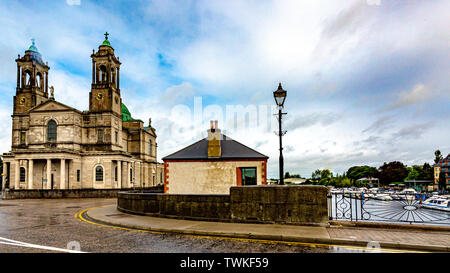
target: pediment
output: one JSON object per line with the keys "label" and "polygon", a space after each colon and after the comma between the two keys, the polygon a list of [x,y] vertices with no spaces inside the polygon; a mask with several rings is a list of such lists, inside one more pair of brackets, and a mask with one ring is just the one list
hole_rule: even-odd
{"label": "pediment", "polygon": [[47,101],[29,110],[30,114],[32,112],[37,112],[56,111],[75,111],[80,112],[74,108],[71,107],[56,101],[50,100]]}

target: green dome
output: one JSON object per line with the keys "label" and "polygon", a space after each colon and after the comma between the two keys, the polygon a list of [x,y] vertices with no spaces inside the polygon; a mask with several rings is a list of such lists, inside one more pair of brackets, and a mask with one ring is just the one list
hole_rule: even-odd
{"label": "green dome", "polygon": [[122,103],[121,106],[122,120],[125,121],[130,121],[134,120],[131,116],[131,114],[126,106]]}
{"label": "green dome", "polygon": [[105,39],[102,44],[101,46],[107,46],[111,47],[111,45],[108,39],[108,37],[109,33],[107,32],[103,35],[105,35]]}
{"label": "green dome", "polygon": [[102,44],[102,46],[107,46],[111,47],[111,46],[110,42],[106,39],[105,39]]}
{"label": "green dome", "polygon": [[39,53],[37,47],[35,45],[35,41],[34,39],[30,39],[32,40],[32,44],[27,51],[31,51],[34,52]]}

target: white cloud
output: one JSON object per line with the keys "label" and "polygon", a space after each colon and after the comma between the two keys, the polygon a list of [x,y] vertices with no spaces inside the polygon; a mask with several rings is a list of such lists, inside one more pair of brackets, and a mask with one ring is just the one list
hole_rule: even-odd
{"label": "white cloud", "polygon": [[[450,25],[446,12],[450,7],[450,1],[422,1],[409,4],[385,1],[378,6],[366,5],[365,1],[309,1],[287,0],[280,1],[153,1],[138,9],[113,8],[84,0],[80,6],[69,6],[62,0],[63,8],[53,3],[46,3],[47,8],[38,10],[36,6],[0,4],[6,15],[0,18],[3,38],[0,42],[0,88],[3,107],[0,112],[2,151],[10,149],[11,98],[15,87],[15,57],[29,46],[29,38],[36,37],[38,47],[51,67],[49,84],[55,86],[55,99],[81,110],[87,109],[90,85],[91,51],[101,43],[105,30],[111,33],[110,40],[123,64],[121,68],[121,95],[134,117],[147,121],[150,116],[158,135],[158,159],[199,139],[208,127],[208,118],[197,123],[186,115],[172,115],[172,106],[182,102],[189,106],[193,96],[209,94],[225,111],[225,104],[273,104],[272,92],[280,80],[288,91],[286,106],[287,115],[284,125],[288,132],[284,139],[286,170],[308,176],[314,169],[326,167],[341,172],[353,164],[381,165],[383,161],[398,160],[407,162],[431,160],[434,149],[448,150],[448,107],[444,109],[448,100],[450,54],[448,50]],[[240,130],[229,129],[229,119],[221,123],[231,137],[270,156],[268,176],[277,176],[278,152],[278,138],[271,130],[250,126]],[[433,100],[434,107],[413,115],[407,109]],[[404,74],[379,76],[373,67],[382,71],[395,66]],[[384,115],[372,109],[397,109],[396,115]],[[169,67],[160,66],[158,52],[171,62]],[[410,66],[406,55],[421,59]],[[390,97],[392,90],[403,90]],[[360,105],[358,99],[367,101]]]}
{"label": "white cloud", "polygon": [[412,89],[405,91],[399,93],[395,102],[392,104],[386,107],[385,110],[391,110],[396,109],[402,107],[409,106],[421,103],[426,101],[433,97],[433,93],[432,90],[423,84],[421,83],[417,83]]}

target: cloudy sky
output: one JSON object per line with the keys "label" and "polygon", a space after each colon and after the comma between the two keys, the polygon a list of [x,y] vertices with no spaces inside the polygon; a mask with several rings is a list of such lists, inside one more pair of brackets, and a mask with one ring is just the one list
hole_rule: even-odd
{"label": "cloudy sky", "polygon": [[269,156],[269,177],[277,177],[278,159],[278,138],[274,133],[277,121],[272,114],[274,101],[272,94],[280,81],[287,91],[284,146],[285,170],[308,177],[315,169],[326,168],[341,173],[351,166],[365,164],[377,167],[384,162],[399,160],[409,165],[432,161],[437,148],[444,154],[450,153],[450,17],[450,1],[389,1],[385,0],[307,1],[294,0],[262,1],[199,0],[195,1],[105,1],[77,0],[31,1],[5,0],[0,2],[0,152],[10,151],[12,101],[16,83],[16,69],[15,58],[29,47],[33,37],[44,59],[50,65],[49,84],[54,86],[56,100],[82,110],[87,110],[91,76],[91,54],[104,40],[103,32],[110,33],[109,40],[121,62],[121,94],[133,117],[147,122],[150,117],[158,135],[158,159],[190,144],[205,135],[210,119],[219,119],[219,125],[227,135]]}

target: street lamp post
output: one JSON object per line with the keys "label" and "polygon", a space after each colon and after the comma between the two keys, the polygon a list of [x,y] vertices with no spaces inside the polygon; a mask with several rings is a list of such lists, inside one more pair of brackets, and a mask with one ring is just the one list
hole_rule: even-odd
{"label": "street lamp post", "polygon": [[287,91],[282,88],[281,84],[280,82],[277,90],[273,92],[275,101],[278,106],[278,112],[279,130],[277,135],[279,136],[279,143],[280,149],[279,147],[280,152],[279,161],[279,176],[280,178],[279,185],[284,185],[284,171],[283,173],[284,161],[282,151],[283,150],[282,145],[282,137],[286,132],[287,131],[282,131],[282,116],[288,113],[282,113],[282,111],[283,107],[287,93]]}

